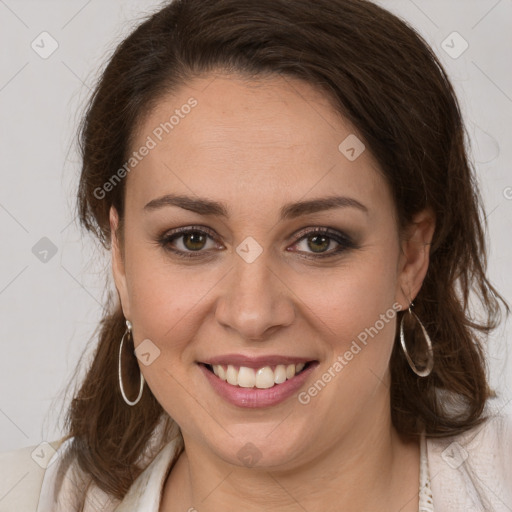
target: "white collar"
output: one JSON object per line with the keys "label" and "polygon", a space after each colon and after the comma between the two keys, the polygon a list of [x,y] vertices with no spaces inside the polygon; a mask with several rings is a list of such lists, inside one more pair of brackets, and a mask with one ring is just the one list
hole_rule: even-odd
{"label": "white collar", "polygon": [[159,512],[163,489],[167,477],[177,449],[177,439],[169,443],[163,448],[149,465],[138,477],[133,483],[125,497],[115,510],[117,512]]}
{"label": "white collar", "polygon": [[[112,499],[103,491],[93,484],[88,490],[83,512],[132,512],[159,512],[163,488],[172,463],[181,446],[181,439],[175,438],[163,447],[133,483],[122,501]],[[77,512],[81,509],[79,503],[79,496],[84,491],[83,474],[78,468],[75,462],[68,468],[57,496],[55,492],[55,484],[59,467],[59,463],[54,463],[64,454],[72,441],[71,437],[62,444],[54,455],[45,472],[42,484],[38,506],[36,512]]]}

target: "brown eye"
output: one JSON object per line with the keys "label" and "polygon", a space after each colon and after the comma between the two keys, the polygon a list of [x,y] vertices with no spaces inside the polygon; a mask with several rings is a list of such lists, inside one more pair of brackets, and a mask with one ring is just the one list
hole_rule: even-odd
{"label": "brown eye", "polygon": [[308,247],[314,252],[323,252],[329,247],[331,240],[330,238],[323,235],[315,235],[307,237]]}
{"label": "brown eye", "polygon": [[219,248],[215,242],[213,232],[206,231],[206,228],[197,229],[199,228],[188,227],[166,233],[158,239],[159,244],[166,250],[170,251],[178,256],[187,258],[188,257],[205,256],[211,251],[208,249]]}
{"label": "brown eye", "polygon": [[189,234],[181,235],[183,239],[183,245],[188,249],[192,251],[197,251],[202,249],[205,245],[207,237],[201,233],[197,232],[193,232]]}
{"label": "brown eye", "polygon": [[349,249],[358,248],[349,236],[341,232],[335,231],[329,228],[317,228],[301,231],[298,235],[300,239],[292,246],[300,253],[306,253],[304,257],[319,258],[334,256]]}

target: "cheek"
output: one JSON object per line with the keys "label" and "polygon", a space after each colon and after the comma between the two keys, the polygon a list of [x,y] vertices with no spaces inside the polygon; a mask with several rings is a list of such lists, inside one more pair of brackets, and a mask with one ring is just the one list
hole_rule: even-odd
{"label": "cheek", "polygon": [[316,287],[317,293],[306,305],[311,311],[310,317],[315,323],[315,329],[320,330],[326,357],[316,378],[298,397],[301,404],[306,405],[311,418],[321,418],[325,422],[347,428],[357,415],[365,415],[367,411],[375,411],[379,406],[379,399],[383,399],[389,388],[389,364],[396,331],[396,316],[399,306],[395,301],[396,273],[396,259],[385,257],[381,251],[370,252],[342,270],[337,268],[336,275],[325,280],[322,290]]}
{"label": "cheek", "polygon": [[164,340],[173,339],[173,346],[180,347],[180,339],[186,339],[186,333],[184,329],[189,324],[188,319],[202,297],[206,295],[211,285],[207,280],[195,278],[193,268],[181,267],[166,260],[165,254],[160,249],[150,248],[144,248],[134,243],[131,247],[127,245],[126,273],[127,277],[130,306],[136,341],[147,337],[162,347]]}
{"label": "cheek", "polygon": [[396,326],[396,313],[399,307],[395,302],[397,282],[396,264],[399,252],[390,243],[376,245],[357,254],[346,265],[342,265],[333,272],[313,281],[302,278],[298,295],[307,298],[305,303],[318,327],[331,352],[331,360],[336,360],[340,354],[343,358],[343,364],[350,362],[352,366],[365,366],[380,375],[385,372],[393,344]]}

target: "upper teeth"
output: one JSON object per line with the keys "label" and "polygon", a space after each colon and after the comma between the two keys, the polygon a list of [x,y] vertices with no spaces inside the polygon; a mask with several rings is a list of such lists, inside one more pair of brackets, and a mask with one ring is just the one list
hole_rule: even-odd
{"label": "upper teeth", "polygon": [[232,365],[225,366],[219,365],[212,365],[214,374],[231,385],[247,388],[257,388],[264,389],[272,387],[276,384],[280,384],[293,377],[305,367],[305,363],[289,364],[290,365],[279,364],[273,369],[269,365],[256,370],[252,368],[242,366],[238,368]]}

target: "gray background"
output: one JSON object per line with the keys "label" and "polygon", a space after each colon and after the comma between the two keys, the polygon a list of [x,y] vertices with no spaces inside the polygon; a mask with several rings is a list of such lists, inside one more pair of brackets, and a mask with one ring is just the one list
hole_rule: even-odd
{"label": "gray background", "polygon": [[[105,0],[0,0],[0,152],[0,451],[58,439],[62,426],[59,422],[72,389],[65,389],[84,350],[86,362],[95,344],[90,340],[101,314],[109,259],[88,236],[83,238],[74,220],[73,204],[79,166],[74,140],[77,123],[100,68],[114,47],[136,24],[139,17],[157,8],[160,2]],[[474,159],[484,199],[489,225],[490,252],[489,275],[508,301],[512,298],[512,244],[510,239],[512,210],[512,144],[511,135],[512,101],[511,42],[512,0],[383,0],[379,3],[410,22],[426,39],[441,58],[457,90],[472,142]],[[490,339],[489,354],[492,382],[499,392],[498,407],[512,408],[512,362],[506,347],[512,329],[509,320]],[[39,55],[50,50],[52,44],[59,46],[46,60]],[[453,59],[466,45],[466,52]]]}

